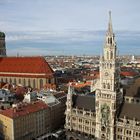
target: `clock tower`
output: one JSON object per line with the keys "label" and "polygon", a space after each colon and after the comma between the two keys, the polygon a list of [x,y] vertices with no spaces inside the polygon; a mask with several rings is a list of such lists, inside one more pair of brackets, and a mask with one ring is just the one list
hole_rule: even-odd
{"label": "clock tower", "polygon": [[111,12],[109,12],[109,18],[108,29],[106,33],[105,42],[103,50],[103,56],[101,56],[100,61],[100,79],[98,87],[96,89],[96,130],[95,135],[97,139],[102,140],[114,140],[115,138],[115,119],[118,112],[119,107],[122,102],[123,96],[122,90],[120,88],[120,68],[119,61],[117,57],[117,49],[115,40],[115,36],[113,32],[111,17]]}

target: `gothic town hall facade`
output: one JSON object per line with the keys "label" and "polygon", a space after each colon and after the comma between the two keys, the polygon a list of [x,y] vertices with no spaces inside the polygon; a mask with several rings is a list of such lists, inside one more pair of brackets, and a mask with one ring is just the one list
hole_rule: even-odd
{"label": "gothic town hall facade", "polygon": [[100,78],[96,84],[96,89],[95,96],[84,95],[80,95],[74,94],[72,85],[70,85],[68,90],[66,106],[67,106],[65,114],[66,114],[66,121],[65,126],[66,130],[67,140],[140,140],[140,102],[140,98],[136,96],[130,96],[126,93],[124,96],[123,90],[120,86],[120,66],[119,61],[117,55],[117,48],[115,40],[115,36],[113,32],[111,17],[111,11],[109,17],[108,29],[106,34],[104,47],[103,50],[103,56],[100,57]]}

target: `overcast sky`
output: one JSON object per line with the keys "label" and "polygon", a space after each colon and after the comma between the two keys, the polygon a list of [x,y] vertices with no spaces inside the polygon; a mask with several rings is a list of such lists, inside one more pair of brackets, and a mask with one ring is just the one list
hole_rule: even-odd
{"label": "overcast sky", "polygon": [[107,26],[108,18],[108,11],[111,10],[112,12],[113,26],[115,30],[136,30],[134,31],[140,30],[140,0],[0,0],[0,30],[5,31],[34,31],[51,30],[55,31],[70,30],[106,30]]}

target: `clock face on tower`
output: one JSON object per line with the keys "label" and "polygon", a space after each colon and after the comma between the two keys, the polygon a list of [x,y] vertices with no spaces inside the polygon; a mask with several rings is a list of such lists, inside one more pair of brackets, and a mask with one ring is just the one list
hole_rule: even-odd
{"label": "clock face on tower", "polygon": [[105,77],[109,76],[109,73],[108,72],[104,72],[104,76],[107,76]]}

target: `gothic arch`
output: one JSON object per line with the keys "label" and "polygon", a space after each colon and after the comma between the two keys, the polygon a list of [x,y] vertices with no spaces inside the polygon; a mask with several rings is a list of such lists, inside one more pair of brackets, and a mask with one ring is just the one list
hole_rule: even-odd
{"label": "gothic arch", "polygon": [[103,88],[105,88],[106,87],[104,82],[103,84]]}
{"label": "gothic arch", "polygon": [[33,88],[35,88],[35,79],[33,79]]}
{"label": "gothic arch", "polygon": [[30,86],[30,79],[28,79],[28,86]]}
{"label": "gothic arch", "polygon": [[110,44],[112,44],[112,38],[110,38]]}
{"label": "gothic arch", "polygon": [[19,84],[21,84],[21,79],[19,79]]}
{"label": "gothic arch", "polygon": [[109,90],[110,88],[110,84],[108,82],[107,87]]}
{"label": "gothic arch", "polygon": [[3,82],[3,78],[1,78],[1,82]]}
{"label": "gothic arch", "polygon": [[110,58],[113,59],[113,52],[111,50],[111,54]]}
{"label": "gothic arch", "polygon": [[107,59],[109,59],[109,54],[107,50]]}
{"label": "gothic arch", "polygon": [[109,37],[108,39],[108,45],[110,42]]}
{"label": "gothic arch", "polygon": [[10,77],[9,83],[11,84],[12,83],[12,79]]}
{"label": "gothic arch", "polygon": [[40,84],[40,88],[44,87],[43,86],[43,80],[41,78],[39,82]]}
{"label": "gothic arch", "polygon": [[14,78],[14,83],[16,86],[16,78]]}

